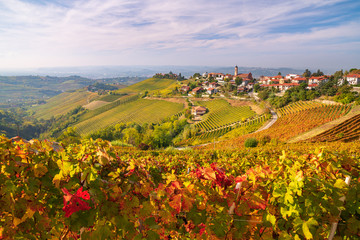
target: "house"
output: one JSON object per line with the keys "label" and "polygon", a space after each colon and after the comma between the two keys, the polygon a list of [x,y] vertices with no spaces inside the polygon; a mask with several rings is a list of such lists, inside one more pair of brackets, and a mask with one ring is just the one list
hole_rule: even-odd
{"label": "house", "polygon": [[219,86],[216,82],[212,82],[208,84],[210,85],[209,86],[213,88],[215,88]]}
{"label": "house", "polygon": [[207,110],[207,108],[200,106],[194,106],[196,107],[192,107],[192,115],[196,116],[200,116],[205,114]]}
{"label": "house", "polygon": [[183,93],[187,93],[190,89],[190,87],[185,85],[181,87],[180,91]]}
{"label": "house", "polygon": [[309,89],[310,90],[315,88],[318,87],[318,84],[308,84],[307,89]]}
{"label": "house", "polygon": [[225,75],[221,73],[209,73],[208,76],[209,79],[211,77],[218,81],[224,81],[224,79]]}
{"label": "house", "polygon": [[360,84],[360,74],[348,74],[346,77],[347,82],[351,85],[356,85]]}
{"label": "house", "polygon": [[287,74],[285,77],[285,79],[289,80],[301,77],[300,75],[296,74]]}
{"label": "house", "polygon": [[198,94],[204,89],[202,87],[197,87],[192,90],[192,94],[195,94],[193,95]]}
{"label": "house", "polygon": [[309,85],[314,84],[320,84],[321,82],[325,82],[329,80],[324,76],[321,76],[317,77],[313,76],[309,78],[308,83]]}
{"label": "house", "polygon": [[252,74],[250,71],[249,73],[237,74],[236,73],[233,77],[233,80],[236,80],[237,77],[242,78],[244,81],[244,79],[248,79],[252,80],[253,78]]}
{"label": "house", "polygon": [[261,85],[261,87],[272,88],[278,89],[278,90],[283,92],[293,87],[299,86],[301,84],[295,83],[285,83],[281,84],[265,84]]}
{"label": "house", "polygon": [[211,87],[210,86],[207,90],[207,93],[211,95],[212,94],[214,94],[216,89],[215,89]]}
{"label": "house", "polygon": [[259,80],[259,84],[270,84],[270,80],[271,82],[270,78],[272,77],[266,76],[260,76]]}
{"label": "house", "polygon": [[307,79],[303,77],[298,77],[294,78],[290,81],[293,83],[298,83],[298,84],[302,83],[306,83]]}

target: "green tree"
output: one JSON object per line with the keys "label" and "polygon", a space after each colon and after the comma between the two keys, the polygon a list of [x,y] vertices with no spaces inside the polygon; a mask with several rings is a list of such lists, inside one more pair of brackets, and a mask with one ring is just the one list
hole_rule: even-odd
{"label": "green tree", "polygon": [[308,70],[310,69],[306,69],[303,74],[303,77],[307,77],[307,78],[311,76],[311,71]]}
{"label": "green tree", "polygon": [[259,91],[261,87],[260,88],[260,83],[259,85],[258,83],[254,85],[254,92],[258,92]]}
{"label": "green tree", "polygon": [[237,86],[241,85],[243,81],[244,80],[240,77],[236,77],[235,82]]}
{"label": "green tree", "polygon": [[269,96],[269,91],[267,90],[263,90],[258,92],[258,97],[262,100],[266,100]]}
{"label": "green tree", "polygon": [[81,136],[76,132],[76,128],[68,127],[56,140],[63,143],[63,144],[67,145],[77,143],[78,145],[81,141]]}

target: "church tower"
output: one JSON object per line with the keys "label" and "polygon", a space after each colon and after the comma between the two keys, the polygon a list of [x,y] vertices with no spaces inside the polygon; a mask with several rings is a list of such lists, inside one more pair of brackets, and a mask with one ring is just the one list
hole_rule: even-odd
{"label": "church tower", "polygon": [[234,76],[237,76],[238,74],[238,66],[236,64],[235,68],[235,72]]}

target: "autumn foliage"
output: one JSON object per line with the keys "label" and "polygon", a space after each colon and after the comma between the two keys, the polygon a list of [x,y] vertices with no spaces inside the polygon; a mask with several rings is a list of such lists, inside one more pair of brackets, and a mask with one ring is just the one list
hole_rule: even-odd
{"label": "autumn foliage", "polygon": [[[329,145],[325,147],[309,149],[306,144],[289,145],[286,151],[269,148],[228,151],[137,151],[129,149],[113,148],[108,142],[87,140],[65,147],[49,141],[33,140],[29,142],[15,141],[0,136],[0,239],[207,239],[324,239],[328,237],[333,222],[340,222],[336,233],[338,238],[356,238],[360,237],[359,200],[360,189],[359,170],[359,147],[358,143]],[[344,182],[346,175],[351,177],[350,186]],[[345,197],[346,201],[338,200]]]}

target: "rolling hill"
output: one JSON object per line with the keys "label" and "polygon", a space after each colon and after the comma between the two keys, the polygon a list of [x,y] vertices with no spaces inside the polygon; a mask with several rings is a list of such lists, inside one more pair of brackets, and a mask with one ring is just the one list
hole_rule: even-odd
{"label": "rolling hill", "polygon": [[[173,115],[178,113],[184,109],[183,104],[160,100],[137,99],[137,100],[128,102],[121,104],[101,113],[95,115],[89,118],[85,115],[79,123],[74,125],[78,133],[83,136],[87,135],[97,130],[119,123],[133,122],[141,124],[146,123],[157,123],[165,118]],[[91,115],[91,112],[87,113]]]}
{"label": "rolling hill", "polygon": [[171,79],[150,78],[145,80],[129,86],[125,88],[121,89],[116,92],[121,93],[139,93],[145,91],[149,91],[162,90],[174,88],[177,86],[177,81],[172,79]]}
{"label": "rolling hill", "polygon": [[46,104],[40,105],[30,109],[35,112],[35,117],[39,119],[49,119],[53,116],[63,115],[77,107],[82,106],[87,104],[91,101],[99,97],[97,93],[90,92],[83,90],[80,90],[72,92],[66,92],[58,95],[48,100]]}

